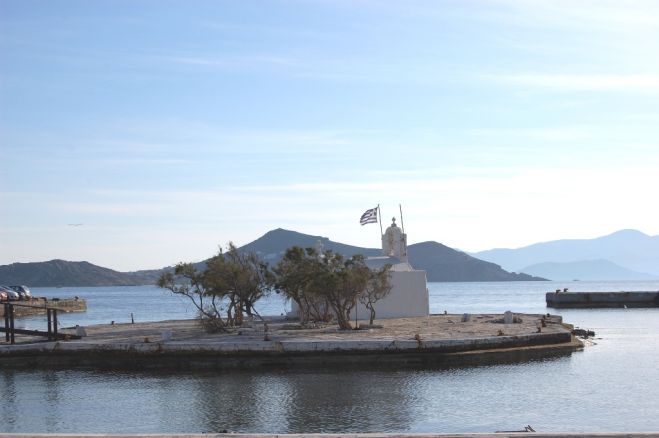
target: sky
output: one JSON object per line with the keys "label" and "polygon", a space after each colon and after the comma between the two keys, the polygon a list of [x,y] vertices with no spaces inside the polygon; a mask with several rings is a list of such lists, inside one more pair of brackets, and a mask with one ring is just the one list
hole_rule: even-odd
{"label": "sky", "polygon": [[385,228],[402,205],[408,242],[436,241],[468,252],[568,238],[592,238],[629,228],[659,236],[659,1],[431,0],[426,1],[312,0],[251,1],[83,0],[0,0],[0,260],[0,264],[60,259],[89,262],[121,271],[158,268],[179,262],[204,260],[230,241],[242,246],[279,227],[359,246],[380,247],[379,226],[358,224],[362,212],[379,204]]}

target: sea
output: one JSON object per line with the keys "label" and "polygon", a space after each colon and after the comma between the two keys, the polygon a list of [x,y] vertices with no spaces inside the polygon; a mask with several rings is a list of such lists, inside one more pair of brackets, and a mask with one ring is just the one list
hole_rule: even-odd
{"label": "sea", "polygon": [[[446,368],[347,371],[328,368],[226,372],[109,372],[72,370],[54,371],[20,368],[0,370],[0,433],[215,433],[220,431],[274,433],[418,432],[423,433],[469,433],[520,430],[529,425],[538,432],[659,432],[659,308],[637,309],[548,309],[545,305],[545,292],[566,288],[573,291],[659,291],[659,282],[579,282],[526,282],[428,283],[431,313],[495,313],[512,312],[562,315],[564,321],[597,333],[583,350],[565,356],[511,364]],[[60,315],[61,326],[138,322],[195,318],[195,310],[184,298],[153,286],[132,287],[33,288],[33,295],[63,298],[77,296],[88,300],[88,312]],[[286,312],[290,306],[276,293],[256,306],[262,314],[279,315]],[[21,327],[45,328],[45,316],[20,319]]]}

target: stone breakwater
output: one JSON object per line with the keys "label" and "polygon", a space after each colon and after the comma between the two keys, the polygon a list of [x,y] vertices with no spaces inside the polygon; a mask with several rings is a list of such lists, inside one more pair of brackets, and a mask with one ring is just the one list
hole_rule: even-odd
{"label": "stone breakwater", "polygon": [[612,308],[635,307],[659,307],[659,291],[638,291],[634,292],[630,291],[610,292],[562,292],[558,291],[546,293],[546,302],[548,307],[557,308]]}
{"label": "stone breakwater", "polygon": [[[53,299],[49,299],[42,297],[35,297],[28,301],[13,301],[9,303],[15,304],[14,309],[14,313],[16,317],[22,317],[42,314],[46,314],[46,307],[59,309],[57,310],[61,312],[85,312],[87,309],[87,304],[85,299],[79,298]],[[0,317],[4,317],[4,301],[0,305]]]}
{"label": "stone breakwater", "polygon": [[417,318],[404,318],[378,321],[382,328],[341,331],[332,326],[303,327],[296,323],[274,318],[269,321],[267,334],[262,324],[255,322],[227,333],[213,334],[204,333],[195,321],[167,321],[151,323],[91,326],[85,328],[86,336],[80,340],[35,343],[29,338],[14,346],[0,344],[0,367],[20,364],[31,367],[125,369],[231,369],[253,367],[342,366],[445,366],[517,361],[571,353],[583,345],[571,335],[571,327],[563,324],[559,316],[518,315],[514,324],[500,323],[502,315],[473,315],[469,318],[459,315],[439,315]]}

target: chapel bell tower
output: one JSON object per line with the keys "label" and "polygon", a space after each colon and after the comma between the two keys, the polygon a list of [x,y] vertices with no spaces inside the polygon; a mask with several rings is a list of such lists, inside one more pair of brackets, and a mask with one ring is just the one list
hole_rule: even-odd
{"label": "chapel bell tower", "polygon": [[395,224],[395,218],[392,218],[392,224],[386,230],[382,238],[383,255],[397,258],[402,262],[408,262],[407,251],[407,235]]}

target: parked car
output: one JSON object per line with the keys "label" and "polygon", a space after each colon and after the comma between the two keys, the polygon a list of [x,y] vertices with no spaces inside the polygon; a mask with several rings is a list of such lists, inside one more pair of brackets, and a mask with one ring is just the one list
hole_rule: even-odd
{"label": "parked car", "polygon": [[15,300],[19,300],[20,298],[20,294],[7,286],[0,285],[0,291],[1,291],[5,292],[8,296],[8,300],[12,301]]}
{"label": "parked car", "polygon": [[27,286],[21,285],[11,285],[13,286],[8,286],[12,289],[17,292],[22,300],[29,300],[33,297],[32,296],[31,292]]}

